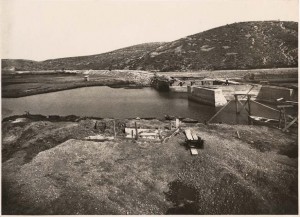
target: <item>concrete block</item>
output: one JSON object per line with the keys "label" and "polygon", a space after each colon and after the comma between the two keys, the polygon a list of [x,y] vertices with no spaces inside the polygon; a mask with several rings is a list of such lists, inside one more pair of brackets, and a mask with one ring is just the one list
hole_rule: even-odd
{"label": "concrete block", "polygon": [[227,102],[222,92],[222,89],[218,88],[208,87],[201,87],[197,86],[199,87],[192,87],[188,88],[189,94],[188,92],[188,96],[189,100],[197,101],[197,102],[210,105],[217,107],[225,105]]}
{"label": "concrete block", "polygon": [[292,98],[293,94],[293,89],[285,88],[286,87],[268,86],[262,86],[257,96],[257,100],[272,101],[274,101],[280,98],[284,98],[284,100],[289,100]]}
{"label": "concrete block", "polygon": [[185,92],[185,94],[188,90],[187,91],[187,86],[170,86],[169,89],[170,92],[183,92],[181,93]]}

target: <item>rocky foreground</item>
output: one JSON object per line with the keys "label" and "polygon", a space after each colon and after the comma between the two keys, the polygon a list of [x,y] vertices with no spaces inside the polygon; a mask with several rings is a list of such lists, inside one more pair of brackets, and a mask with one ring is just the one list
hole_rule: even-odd
{"label": "rocky foreground", "polygon": [[[175,130],[169,128],[170,121],[148,120],[115,120],[116,137],[114,137],[113,119],[80,118],[71,116],[65,118],[36,116],[20,116],[5,119],[2,123],[2,214],[298,214],[298,134],[285,133],[273,128],[257,126],[215,124],[207,126],[203,124],[182,124],[180,133],[162,142],[158,140],[140,140],[125,139],[124,128],[137,122],[139,127],[162,129],[162,139],[172,134]],[[184,129],[191,128],[205,141],[204,148],[199,150],[198,156],[192,156],[186,147]],[[85,138],[100,134],[102,139],[90,141]],[[237,137],[236,131],[239,131],[240,138]]]}

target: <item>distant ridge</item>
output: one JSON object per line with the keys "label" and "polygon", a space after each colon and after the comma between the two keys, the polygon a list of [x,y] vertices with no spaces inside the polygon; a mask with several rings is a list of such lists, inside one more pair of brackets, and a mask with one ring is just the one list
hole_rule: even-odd
{"label": "distant ridge", "polygon": [[298,67],[298,22],[276,21],[256,21],[254,22],[245,22],[235,23],[215,28],[171,42],[163,43],[147,43],[124,48],[102,54],[86,56],[53,59],[39,62],[27,60],[20,60],[2,59],[2,69],[31,70],[92,69],[130,69],[168,71],[212,70],[227,69],[240,69]]}

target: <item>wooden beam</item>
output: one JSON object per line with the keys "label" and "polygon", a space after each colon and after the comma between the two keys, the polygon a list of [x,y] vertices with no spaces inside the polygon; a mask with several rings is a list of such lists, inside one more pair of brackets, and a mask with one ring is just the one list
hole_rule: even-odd
{"label": "wooden beam", "polygon": [[138,137],[138,132],[137,123],[135,121],[135,129],[136,133],[135,138],[137,141]]}
{"label": "wooden beam", "polygon": [[113,120],[113,127],[114,133],[114,137],[116,137],[116,133],[115,124],[115,120]]}
{"label": "wooden beam", "polygon": [[286,103],[295,104],[293,105],[298,105],[298,102],[294,101],[286,101]]}
{"label": "wooden beam", "polygon": [[248,109],[250,110],[248,112],[250,116],[251,114],[251,108],[250,104],[251,96],[249,95],[247,95]]}
{"label": "wooden beam", "polygon": [[291,108],[295,106],[292,105],[278,105],[277,108]]}
{"label": "wooden beam", "polygon": [[283,108],[283,112],[284,124],[284,129],[286,127],[286,123],[287,123],[286,119],[286,115],[285,108]]}
{"label": "wooden beam", "polygon": [[186,129],[185,132],[186,136],[188,140],[193,140],[192,133],[191,135],[191,130],[190,129]]}
{"label": "wooden beam", "polygon": [[238,96],[236,95],[234,95],[235,99],[236,110],[236,114],[238,114],[238,101],[239,103]]}
{"label": "wooden beam", "polygon": [[282,127],[281,126],[282,116],[282,110],[280,110],[278,122],[278,128]]}
{"label": "wooden beam", "polygon": [[247,95],[251,96],[255,96],[255,94],[251,94],[247,93],[248,94],[242,93],[235,93],[234,96],[247,96]]}
{"label": "wooden beam", "polygon": [[198,140],[198,136],[193,132],[191,132],[191,134],[194,140]]}
{"label": "wooden beam", "polygon": [[251,101],[256,103],[260,105],[270,109],[274,111],[280,112],[280,111],[271,107],[258,102],[253,100],[251,100]]}
{"label": "wooden beam", "polygon": [[193,148],[190,148],[191,154],[194,155],[198,155],[198,153],[197,149]]}
{"label": "wooden beam", "polygon": [[228,104],[229,106],[229,103],[233,100],[231,100],[223,107],[211,118],[206,122],[209,123],[223,110]]}
{"label": "wooden beam", "polygon": [[298,117],[297,117],[289,123],[282,131],[284,132],[290,127],[297,121]]}
{"label": "wooden beam", "polygon": [[248,101],[247,100],[244,104],[240,103],[242,104],[242,108],[241,108],[239,112],[238,110],[238,115],[244,108],[249,114],[249,111],[246,107]]}

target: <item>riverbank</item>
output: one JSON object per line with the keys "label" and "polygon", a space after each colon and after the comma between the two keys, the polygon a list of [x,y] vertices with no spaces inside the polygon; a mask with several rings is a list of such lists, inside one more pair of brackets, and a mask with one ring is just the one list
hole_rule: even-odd
{"label": "riverbank", "polygon": [[[170,121],[153,119],[149,120],[131,119],[101,119],[73,116],[60,117],[60,116],[24,116],[8,117],[2,121],[2,214],[9,214],[297,214],[298,210],[298,145],[297,134],[284,133],[279,130],[260,126],[213,124],[208,126],[200,123],[181,123],[179,134],[167,139],[176,129],[170,129]],[[124,128],[134,126],[136,121],[138,127],[157,129],[161,131],[161,140],[142,139],[134,140],[125,138]],[[199,155],[191,156],[190,152],[185,146],[185,136],[183,132],[189,127],[205,140],[204,149],[198,150]],[[88,136],[98,136],[99,140],[87,140]],[[236,131],[239,131],[240,138],[238,138]]]}
{"label": "riverbank", "polygon": [[[154,75],[152,72],[137,70],[77,70],[55,71],[47,70],[49,71],[17,72],[2,72],[2,98],[14,98],[58,91],[83,87],[94,86],[125,87],[147,87],[151,86]],[[223,70],[209,71],[187,72],[156,72],[158,76],[174,77],[186,81],[187,84],[189,80],[200,80],[204,78],[227,78],[248,84],[257,83],[261,81],[267,82],[272,85],[281,86],[298,89],[298,68],[287,68],[285,69],[264,69],[242,70]]]}
{"label": "riverbank", "polygon": [[106,86],[118,88],[119,87],[149,87],[151,83],[152,73],[141,71],[119,70],[120,71],[96,70],[91,71],[58,72],[27,72],[12,74],[2,74],[2,98],[15,98],[45,93],[54,92],[71,89],[93,86]]}

